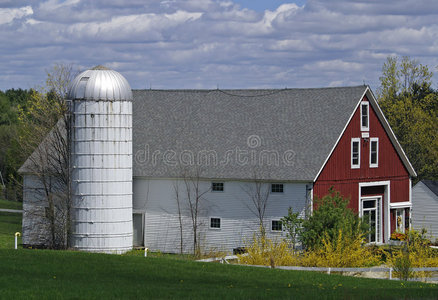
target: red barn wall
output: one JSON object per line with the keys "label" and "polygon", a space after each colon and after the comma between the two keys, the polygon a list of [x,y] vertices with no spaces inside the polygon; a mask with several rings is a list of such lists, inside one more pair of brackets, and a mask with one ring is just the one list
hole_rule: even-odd
{"label": "red barn wall", "polygon": [[[386,133],[374,110],[370,103],[369,108],[369,138],[378,137],[378,168],[369,168],[369,160],[370,142],[362,138],[360,144],[360,169],[351,169],[351,138],[361,138],[360,119],[360,107],[358,107],[339,142],[335,148],[331,156],[314,184],[314,195],[321,197],[327,194],[330,187],[332,186],[344,196],[350,198],[350,207],[358,212],[359,182],[390,181],[390,203],[409,201],[409,174]],[[365,95],[364,100],[367,100]]]}

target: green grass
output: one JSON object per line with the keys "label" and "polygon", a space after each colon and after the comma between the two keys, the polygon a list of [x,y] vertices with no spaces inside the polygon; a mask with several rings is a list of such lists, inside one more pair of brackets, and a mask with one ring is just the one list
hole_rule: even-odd
{"label": "green grass", "polygon": [[187,260],[177,260],[164,257],[145,257],[96,254],[66,251],[34,250],[0,250],[0,298],[53,299],[99,299],[112,298],[135,299],[139,298],[160,299],[177,299],[182,298],[205,299],[283,299],[298,298],[331,299],[336,298],[391,299],[424,298],[436,299],[438,292],[438,286],[430,284],[347,277],[309,272],[290,271],[208,263],[199,263]]}
{"label": "green grass", "polygon": [[21,210],[22,208],[22,202],[10,201],[2,199],[0,199],[0,208],[6,209],[10,209]]}
{"label": "green grass", "polygon": [[383,299],[436,299],[438,292],[438,285],[410,282],[403,282],[350,277],[307,272],[290,271],[208,263],[198,263],[190,260],[191,256],[182,256],[157,253],[149,253],[147,258],[143,258],[144,252],[140,250],[134,250],[123,256],[64,251],[14,249],[14,233],[21,230],[21,214],[7,213],[0,213],[0,299],[116,299],[135,299],[139,298],[160,299],[177,299],[182,298],[205,299],[285,299],[295,298],[334,299],[340,298]]}
{"label": "green grass", "polygon": [[[21,232],[22,224],[21,226],[22,214],[16,213],[12,213],[0,212],[0,249],[13,249],[15,242],[14,238],[15,232]],[[21,237],[19,237],[18,243],[22,244],[21,243]]]}

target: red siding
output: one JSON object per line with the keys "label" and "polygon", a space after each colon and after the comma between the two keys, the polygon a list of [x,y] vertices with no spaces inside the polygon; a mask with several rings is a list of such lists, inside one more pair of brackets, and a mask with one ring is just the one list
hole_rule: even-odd
{"label": "red siding", "polygon": [[370,141],[366,142],[362,137],[360,148],[360,169],[351,169],[351,138],[361,138],[360,123],[360,107],[355,111],[354,115],[335,149],[316,181],[314,187],[314,195],[321,197],[327,194],[329,188],[332,186],[343,195],[350,198],[350,207],[358,211],[359,182],[390,181],[390,202],[400,202],[409,201],[409,174],[398,155],[371,105],[369,107],[369,138],[379,138],[378,161],[378,168],[369,168],[369,161]]}

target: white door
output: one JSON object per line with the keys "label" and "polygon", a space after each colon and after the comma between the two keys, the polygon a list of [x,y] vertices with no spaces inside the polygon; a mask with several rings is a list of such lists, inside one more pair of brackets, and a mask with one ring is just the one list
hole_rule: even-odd
{"label": "white door", "polygon": [[381,226],[382,222],[381,213],[381,197],[369,197],[361,199],[361,213],[363,218],[367,221],[370,226],[370,230],[367,237],[367,242],[372,243],[378,243],[382,242],[382,230]]}

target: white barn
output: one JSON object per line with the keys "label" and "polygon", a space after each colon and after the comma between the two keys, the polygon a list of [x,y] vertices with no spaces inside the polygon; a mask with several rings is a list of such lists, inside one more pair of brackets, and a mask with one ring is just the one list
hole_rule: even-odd
{"label": "white barn", "polygon": [[[259,229],[259,219],[262,215],[267,235],[274,239],[284,236],[279,220],[287,214],[289,206],[303,217],[311,210],[314,183],[365,95],[369,98],[374,97],[367,86],[304,89],[212,90],[132,90],[132,132],[125,135],[129,138],[117,140],[117,145],[107,153],[99,153],[88,161],[96,162],[104,172],[91,172],[89,180],[95,182],[94,191],[103,189],[117,193],[118,178],[124,182],[125,189],[123,195],[133,199],[115,207],[109,200],[119,196],[97,197],[100,202],[86,194],[76,194],[78,199],[84,198],[91,207],[74,206],[72,210],[82,212],[73,214],[73,227],[82,224],[82,246],[72,246],[78,249],[105,252],[124,252],[117,248],[106,248],[105,236],[113,234],[108,228],[117,226],[119,211],[124,211],[123,225],[130,224],[131,232],[123,230],[123,241],[132,240],[132,245],[124,245],[124,250],[133,246],[144,246],[150,249],[176,253],[193,251],[193,216],[196,215],[197,240],[201,251],[230,251],[243,246]],[[23,243],[29,245],[44,245],[47,241],[47,231],[33,211],[44,211],[45,201],[35,202],[35,192],[39,187],[27,161],[20,170],[24,177],[24,196]],[[107,128],[128,128],[117,123],[126,113],[113,108],[113,96],[93,96],[94,91],[99,91],[99,85],[88,86],[84,83],[81,97],[72,100],[84,105],[78,114],[86,115],[85,131],[94,137],[97,129],[89,124],[98,115],[102,115]],[[118,168],[116,159],[109,163],[105,156],[120,153],[132,158],[132,186],[127,186],[126,168]],[[102,142],[110,145],[114,134],[108,134],[87,141],[87,146]],[[99,231],[102,241],[85,248],[88,239],[93,244],[86,231],[90,229],[90,236]],[[112,92],[121,87],[109,78],[101,85]],[[99,112],[87,108],[95,108],[100,101],[107,101],[105,111]],[[125,153],[123,142],[132,143],[132,153]],[[105,69],[98,68],[92,72],[109,72]],[[79,84],[91,79],[78,78]],[[123,93],[129,96],[126,85]],[[114,184],[108,184],[109,176]],[[192,209],[198,199],[197,208]],[[404,163],[410,171],[409,163]],[[132,217],[128,221],[127,212]],[[266,203],[266,209],[260,209]]]}
{"label": "white barn", "polygon": [[427,230],[427,234],[432,236],[433,239],[438,239],[438,182],[431,180],[422,180],[415,185],[412,190],[413,205],[412,210],[412,227],[420,232],[423,228]]}

